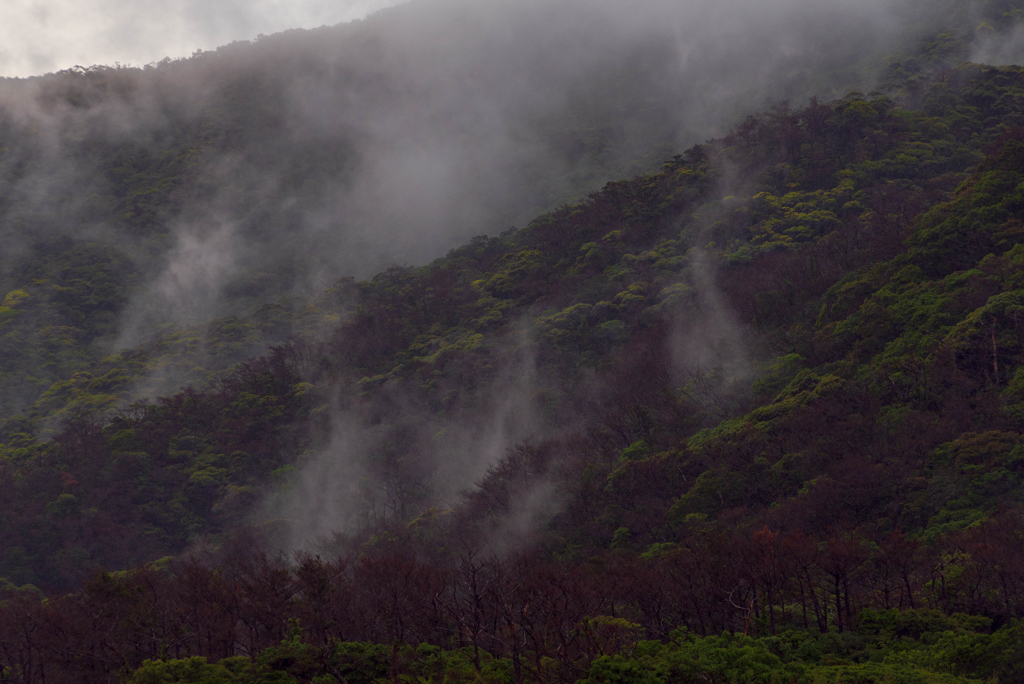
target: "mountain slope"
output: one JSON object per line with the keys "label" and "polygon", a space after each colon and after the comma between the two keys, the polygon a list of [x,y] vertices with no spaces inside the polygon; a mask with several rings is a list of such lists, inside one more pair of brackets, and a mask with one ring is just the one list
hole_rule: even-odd
{"label": "mountain slope", "polygon": [[[202,487],[231,481],[260,461],[217,453],[233,439],[266,449],[268,458],[301,450],[288,437],[308,433],[340,462],[332,420],[351,432],[363,416],[371,460],[362,472],[373,535],[354,535],[358,546],[333,561],[301,554],[292,565],[259,550],[260,540],[244,536],[224,544],[213,568],[193,558],[94,578],[79,593],[42,603],[31,590],[12,591],[0,610],[25,630],[2,632],[6,653],[38,652],[41,665],[8,657],[11,672],[102,675],[125,663],[135,681],[242,681],[261,676],[296,682],[324,676],[380,682],[398,676],[446,676],[488,681],[670,681],[680,677],[815,681],[1019,681],[1021,574],[1019,561],[1021,417],[1016,379],[1021,362],[1013,309],[1019,294],[1022,141],[1016,129],[977,131],[984,159],[961,175],[944,163],[928,188],[892,176],[918,167],[897,161],[923,146],[922,133],[949,130],[929,114],[853,97],[829,105],[767,115],[668,164],[661,175],[611,185],[588,201],[495,240],[482,238],[423,269],[395,269],[359,287],[359,304],[334,335],[351,356],[294,343],[238,368],[217,393],[184,392],[99,425],[71,424],[53,446],[32,456],[38,469],[50,458],[77,465],[46,510],[69,526],[82,524],[77,497],[98,485],[93,475],[154,455],[137,484],[155,480],[160,460],[190,477],[174,505],[201,506]],[[535,350],[538,412],[548,436],[509,451],[453,511],[419,510],[425,462],[446,438],[410,428],[432,412],[451,429],[460,415],[483,416],[502,363],[524,346]],[[895,143],[878,156],[849,162],[831,191],[779,182],[821,163],[808,139],[838,150],[865,150],[843,125],[866,105],[880,115],[859,131],[861,142],[888,131]],[[751,400],[728,344],[710,334],[701,361],[672,354],[694,320],[702,331],[744,331],[778,360],[758,376]],[[1011,94],[1024,83],[1021,69],[964,66],[952,81],[960,106],[995,82]],[[775,160],[749,194],[721,197],[715,177],[737,158]],[[734,329],[708,315],[710,260],[725,299],[736,303]],[[241,490],[230,484],[214,509],[224,523]],[[851,192],[846,220],[824,220],[840,192]],[[671,272],[663,302],[637,284]],[[724,250],[704,242],[712,229],[731,240]],[[665,243],[697,237],[703,254]],[[809,136],[797,147],[780,146],[786,132]],[[556,272],[531,265],[547,259],[572,265]],[[659,240],[658,230],[676,230],[683,214],[682,237]],[[300,415],[320,427],[291,431]],[[797,224],[789,234],[776,229],[786,218]],[[318,406],[328,386],[338,400]],[[524,311],[536,338],[523,337]],[[62,625],[58,641],[43,625]],[[568,400],[544,404],[559,389]]]}
{"label": "mountain slope", "polygon": [[[747,113],[772,101],[835,96],[961,61],[974,53],[1012,45],[1012,5],[878,0],[853,6],[818,0],[772,6],[746,0],[678,6],[653,0],[629,13],[616,3],[476,3],[422,0],[348,25],[282,34],[140,69],[89,68],[0,83],[0,236],[5,246],[0,264],[0,290],[67,287],[53,260],[93,271],[79,281],[107,277],[83,250],[102,249],[124,272],[114,286],[91,293],[91,303],[52,307],[38,296],[23,302],[48,309],[44,324],[53,334],[4,361],[0,414],[8,417],[35,401],[49,386],[123,348],[143,344],[163,325],[199,326],[212,318],[241,317],[291,295],[308,296],[344,276],[368,277],[390,264],[422,263],[481,233],[492,235],[594,190],[606,181],[654,170],[671,152],[724,132]],[[287,337],[270,335],[263,343],[282,343]],[[168,381],[161,393],[182,386]]]}
{"label": "mountain slope", "polygon": [[[996,419],[992,379],[985,383],[987,335],[1016,281],[960,270],[942,254],[965,255],[964,268],[993,250],[981,273],[1013,271],[1013,230],[993,227],[990,242],[980,240],[978,215],[997,227],[1014,213],[1013,134],[1002,132],[1017,114],[1018,70],[966,66],[932,86],[921,110],[899,108],[888,98],[846,100],[752,118],[730,136],[689,151],[656,175],[610,185],[580,205],[565,208],[497,238],[480,238],[422,269],[392,268],[368,282],[348,285],[354,306],[324,343],[297,341],[235,368],[209,392],[191,391],[121,411],[110,422],[82,412],[49,444],[21,446],[13,435],[24,423],[8,421],[8,473],[21,484],[7,544],[29,555],[40,578],[80,573],[92,563],[122,565],[237,525],[273,470],[284,485],[268,513],[291,520],[292,544],[312,535],[402,523],[481,480],[509,447],[530,437],[542,450],[578,453],[534,484],[554,478],[565,499],[540,506],[540,519],[565,505],[563,534],[603,546],[619,528],[629,528],[634,544],[666,542],[664,521],[789,497],[828,468],[830,450],[848,468],[853,451],[868,459],[879,430],[917,442],[922,454],[978,425],[1012,430],[1012,412]],[[588,492],[559,479],[592,462],[620,475],[634,468],[670,468],[662,492]],[[69,390],[83,409],[134,377],[125,362],[113,359],[107,375],[81,378]],[[941,379],[942,339],[979,356],[963,380]],[[846,410],[857,414],[841,441],[830,422],[818,447],[802,421],[822,410],[838,421]],[[126,546],[114,552],[98,536],[69,563],[55,550],[111,524]],[[1000,387],[1010,381],[1018,363],[1011,330],[995,329]],[[918,407],[906,368],[916,365],[928,383],[961,388]],[[757,471],[791,452],[794,471],[773,490]],[[576,516],[581,497],[628,512],[642,498],[642,513]],[[749,410],[751,381],[756,412],[695,437],[698,431]],[[995,144],[986,163],[967,177],[982,147]],[[942,428],[932,437],[913,434],[933,417]],[[793,446],[771,426],[793,421]],[[516,510],[494,511],[496,530]],[[938,94],[945,98],[942,112],[927,111]],[[1004,189],[977,200],[975,187]],[[946,316],[919,319],[922,306]],[[626,447],[635,463],[615,464]],[[957,220],[971,229],[959,237],[952,227]],[[954,410],[967,411],[959,423],[945,415]],[[750,478],[763,479],[754,498]],[[954,135],[948,122],[972,133]],[[979,100],[995,88],[1003,97]]]}
{"label": "mountain slope", "polygon": [[[0,673],[23,679],[114,681],[368,681],[445,678],[473,681],[782,681],[1019,682],[1024,571],[1021,565],[1024,348],[1021,337],[1024,185],[1024,68],[943,61],[979,34],[972,28],[934,39],[888,62],[889,88],[795,108],[781,103],[664,163],[660,172],[621,181],[497,235],[476,237],[422,267],[393,266],[364,281],[342,278],[314,297],[270,298],[256,281],[238,288],[249,309],[195,327],[166,327],[145,343],[99,360],[76,355],[75,334],[99,340],[141,272],[116,249],[54,240],[20,268],[27,285],[8,294],[0,313],[12,350],[62,377],[2,427],[0,474],[9,495],[0,502]],[[144,382],[194,383],[154,400],[135,401]],[[1012,29],[1014,2],[974,7]]]}

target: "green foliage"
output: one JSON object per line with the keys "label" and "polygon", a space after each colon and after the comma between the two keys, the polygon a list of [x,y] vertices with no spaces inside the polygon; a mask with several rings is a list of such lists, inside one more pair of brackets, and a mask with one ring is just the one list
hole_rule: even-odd
{"label": "green foliage", "polygon": [[[700,637],[679,629],[666,641],[620,640],[614,645],[606,639],[605,652],[589,662],[580,681],[644,684],[679,681],[708,681],[723,684],[811,684],[838,682],[845,684],[968,684],[995,680],[1012,684],[1021,681],[1016,665],[1024,647],[1024,631],[1018,622],[990,633],[984,630],[984,620],[960,615],[946,616],[934,611],[864,611],[861,630],[848,636],[790,631],[775,636],[755,638],[734,634]],[[231,657],[212,663],[201,657],[145,662],[127,677],[128,684],[253,682],[344,681],[354,684],[385,684],[390,681],[429,684],[512,684],[510,662],[470,648],[442,648],[424,643],[417,647],[344,641],[322,649],[304,642],[299,631],[279,645],[265,649],[254,658]],[[625,629],[635,632],[637,626],[619,618],[597,617],[586,620],[589,630]],[[528,675],[527,681],[541,681],[541,676]]]}
{"label": "green foliage", "polygon": [[408,684],[511,684],[508,662],[485,653],[480,654],[480,668],[475,667],[472,649],[444,649],[426,644],[418,647],[351,642],[339,642],[325,654],[296,636],[275,647],[265,649],[254,659],[238,657],[226,658],[212,664],[202,657],[163,661],[146,661],[128,677],[128,684],[226,684],[237,682],[260,684],[288,684],[298,682],[331,682],[340,680],[353,684],[385,684],[396,680]]}
{"label": "green foliage", "polygon": [[[772,684],[786,682],[815,683],[874,684],[946,684],[980,682],[1009,665],[1005,655],[990,662],[979,656],[967,667],[950,667],[952,662],[965,662],[966,643],[986,642],[988,635],[957,635],[953,632],[944,632],[931,643],[907,640],[896,644],[875,640],[868,647],[852,651],[835,648],[824,635],[819,637],[804,633],[789,633],[775,637],[755,639],[734,635],[700,638],[685,636],[666,643],[641,641],[630,655],[604,655],[593,662],[584,681],[651,683],[679,681],[708,681],[725,684]],[[1011,629],[999,634],[998,641],[1015,638]],[[865,662],[855,661],[866,656],[872,659]]]}
{"label": "green foliage", "polygon": [[[391,267],[365,283],[343,280],[307,300],[284,296],[298,277],[288,270],[247,269],[226,288],[238,314],[189,328],[161,329],[135,347],[104,356],[126,303],[162,245],[162,211],[217,189],[199,161],[277,131],[274,112],[252,105],[273,87],[255,80],[216,92],[178,138],[98,150],[104,175],[88,211],[113,220],[142,246],[132,252],[64,239],[39,242],[7,273],[0,315],[0,550],[0,608],[18,618],[0,626],[2,638],[35,639],[22,625],[60,625],[64,609],[79,632],[112,640],[60,657],[139,663],[126,682],[514,683],[523,681],[914,684],[1021,682],[1020,511],[1024,505],[1024,147],[1020,139],[1024,69],[958,64],[984,31],[1011,30],[1019,2],[985,2],[972,8],[989,28],[943,30],[887,62],[887,91],[770,110],[664,164],[661,172],[615,183],[495,237],[479,237],[424,267]],[[266,563],[262,586],[239,559],[207,574],[198,564],[100,573],[77,595],[40,602],[32,586],[77,587],[92,566],[116,570],[189,548],[225,550],[262,500],[293,496],[301,465],[337,448],[338,413],[364,441],[358,494],[347,501],[368,527],[331,543],[358,550],[329,577]],[[503,454],[448,510],[452,492],[431,488],[452,452],[489,451],[508,434],[535,436]],[[289,189],[344,176],[348,150],[310,143],[281,180]],[[565,135],[577,158],[601,157],[610,134],[588,124]],[[187,599],[144,605],[154,572],[188,583]],[[282,224],[265,217],[243,228],[263,248]],[[343,641],[360,611],[381,643]],[[187,650],[220,628],[235,640],[224,650]],[[168,654],[248,652],[253,657],[153,659]],[[230,606],[216,630],[197,629],[214,605]],[[512,562],[484,554],[522,544],[534,550]],[[137,630],[135,651],[117,651],[118,630]],[[291,614],[316,623],[317,638],[307,642]],[[264,640],[238,651],[244,629]]]}
{"label": "green foliage", "polygon": [[[131,558],[174,553],[205,536],[215,540],[241,522],[259,496],[281,494],[294,480],[284,474],[328,448],[334,406],[347,411],[373,437],[358,505],[397,530],[437,503],[431,466],[466,445],[450,426],[493,424],[496,396],[528,374],[529,398],[519,399],[531,432],[582,446],[541,449],[571,455],[572,468],[553,467],[551,455],[531,464],[523,481],[552,480],[568,501],[549,532],[569,548],[671,549],[691,529],[715,529],[718,515],[760,528],[766,515],[800,528],[904,530],[919,540],[944,539],[1020,502],[1019,422],[1024,413],[1022,326],[1024,246],[1019,224],[1022,147],[1015,130],[1024,78],[1021,68],[962,64],[933,75],[928,68],[968,49],[971,32],[953,31],[914,48],[918,62],[893,63],[891,88],[794,109],[781,105],[746,120],[727,135],[671,159],[658,173],[619,182],[495,237],[479,237],[424,267],[390,267],[367,282],[341,281],[308,300],[276,296],[290,289],[289,269],[245,271],[228,289],[244,315],[224,316],[193,328],[159,330],[139,346],[102,356],[112,325],[159,246],[161,206],[205,193],[198,159],[274,131],[274,113],[251,102],[274,88],[259,79],[218,92],[173,136],[148,149],[121,147],[92,150],[109,163],[94,211],[112,213],[145,247],[131,261],[121,250],[67,240],[41,242],[10,275],[0,316],[2,400],[26,410],[0,425],[0,463],[14,493],[4,513],[18,522],[0,529],[14,575],[60,586],[76,581],[71,561],[112,564],[95,529],[130,539]],[[495,525],[508,518],[518,480],[496,467],[467,496]],[[299,188],[325,170],[328,152],[309,150],[314,157],[285,181]],[[79,85],[115,83],[118,74],[96,72]],[[192,387],[151,402],[145,396]]]}
{"label": "green foliage", "polygon": [[283,672],[269,672],[255,665],[246,658],[236,658],[224,659],[215,664],[208,663],[205,657],[193,657],[181,660],[159,661],[145,661],[140,668],[134,671],[128,679],[128,684],[230,684],[238,682],[257,684],[292,684],[299,681]]}

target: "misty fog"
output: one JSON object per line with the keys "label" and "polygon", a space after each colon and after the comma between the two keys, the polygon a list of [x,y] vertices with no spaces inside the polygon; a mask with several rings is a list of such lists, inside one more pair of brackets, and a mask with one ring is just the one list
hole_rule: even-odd
{"label": "misty fog", "polygon": [[[404,392],[383,390],[375,401],[359,406],[330,406],[331,436],[325,448],[306,452],[283,487],[256,514],[258,520],[275,519],[288,524],[282,544],[289,549],[307,548],[330,542],[332,535],[377,527],[406,520],[431,507],[450,507],[458,501],[461,494],[483,479],[513,446],[551,431],[538,411],[537,396],[544,383],[538,380],[528,340],[523,340],[518,352],[506,349],[496,376],[473,391],[460,409],[439,415]],[[541,509],[551,514],[556,496],[549,494],[528,507],[527,502],[516,502],[523,525]]]}
{"label": "misty fog", "polygon": [[[40,77],[0,80],[0,281],[6,293],[29,281],[33,263],[68,242],[108,244],[135,269],[124,278],[125,300],[92,342],[99,354],[138,344],[163,324],[196,324],[216,316],[239,315],[285,295],[309,295],[348,275],[366,279],[390,264],[424,264],[473,237],[525,225],[541,212],[584,197],[609,181],[650,171],[693,144],[723,134],[745,116],[785,99],[797,104],[882,87],[891,67],[881,59],[924,37],[957,4],[950,0],[643,0],[628,3],[615,0],[416,0],[334,28],[290,31],[139,69],[76,69]],[[505,451],[538,428],[530,403],[538,391],[528,361],[515,359],[479,394],[488,424],[435,423],[421,407],[404,407],[411,441],[433,444],[436,463],[422,465],[435,501],[447,502],[478,480]],[[304,539],[357,523],[351,516],[388,507],[386,476],[372,472],[378,440],[365,415],[335,406],[334,437],[324,453],[310,454],[281,515],[297,522]],[[702,330],[680,332],[681,365],[717,364],[730,382],[746,378],[748,362],[733,321],[718,305],[713,281],[694,270],[708,317]],[[1021,43],[1019,32],[996,39],[980,27],[975,54],[1013,60]]]}
{"label": "misty fog", "polygon": [[[128,252],[146,275],[126,315],[126,331],[144,329],[161,320],[200,320],[246,306],[241,289],[258,298],[273,294],[246,285],[257,274],[270,275],[276,291],[313,291],[341,276],[368,277],[389,263],[422,264],[476,234],[493,234],[600,187],[605,181],[646,171],[689,145],[722,133],[743,116],[781,98],[827,97],[873,86],[873,57],[909,35],[899,16],[912,2],[809,0],[702,2],[470,2],[466,0],[421,0],[336,28],[288,32],[143,70],[98,70],[0,82],[5,153],[0,159],[4,275],[10,279],[16,256],[48,234],[109,242]],[[129,345],[138,338],[128,333],[117,340]]]}

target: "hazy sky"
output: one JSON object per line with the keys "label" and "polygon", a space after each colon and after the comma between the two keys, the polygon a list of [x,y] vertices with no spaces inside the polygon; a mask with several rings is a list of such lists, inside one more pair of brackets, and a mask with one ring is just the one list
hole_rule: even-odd
{"label": "hazy sky", "polygon": [[352,20],[387,6],[397,4],[402,0],[159,0],[0,0],[0,76],[26,76],[47,73],[77,65],[114,64],[142,65],[168,57],[187,57],[198,49],[208,50],[235,40],[252,39],[261,33],[269,34],[292,28],[309,28]]}

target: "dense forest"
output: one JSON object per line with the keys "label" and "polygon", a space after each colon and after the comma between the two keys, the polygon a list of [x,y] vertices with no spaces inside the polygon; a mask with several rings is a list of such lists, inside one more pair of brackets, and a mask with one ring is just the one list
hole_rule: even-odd
{"label": "dense forest", "polygon": [[[744,97],[723,98],[717,111],[736,123],[693,144],[710,120],[667,115],[695,100],[680,71],[665,71],[658,42],[632,43],[595,20],[586,36],[618,37],[607,59],[546,86],[575,93],[561,108],[515,110],[528,154],[497,160],[459,192],[482,194],[460,215],[455,185],[433,186],[441,205],[412,233],[402,228],[426,203],[378,211],[330,199],[380,179],[357,160],[389,161],[332,117],[318,136],[293,133],[292,69],[318,69],[303,46],[387,56],[388,38],[459,3],[413,3],[343,27],[285,34],[143,69],[87,69],[4,83],[0,121],[4,299],[0,313],[0,682],[560,682],[869,683],[1024,682],[1024,160],[1024,68],[985,61],[1018,61],[1024,2],[896,2],[903,25],[863,49],[823,33],[797,53],[816,65],[766,75],[778,92],[758,114]],[[323,109],[343,99],[411,106],[394,63],[375,73],[339,56]],[[382,265],[434,249],[448,252],[424,265]],[[481,129],[430,143],[471,147]],[[489,146],[466,169],[513,147]],[[143,125],[130,119],[143,99],[151,116]],[[458,36],[489,24],[470,14]],[[355,223],[328,221],[332,211],[353,211]],[[590,191],[588,183],[643,172]],[[414,251],[374,251],[390,240]],[[463,220],[441,236],[434,224]],[[533,210],[523,228],[504,225]],[[538,28],[524,9],[519,27]]]}

